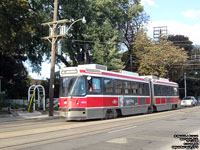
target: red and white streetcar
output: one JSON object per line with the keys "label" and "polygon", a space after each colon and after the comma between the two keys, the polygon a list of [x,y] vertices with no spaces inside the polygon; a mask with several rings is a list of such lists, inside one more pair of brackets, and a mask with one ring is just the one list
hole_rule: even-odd
{"label": "red and white streetcar", "polygon": [[88,64],[86,65],[80,65],[77,67],[71,67],[63,68],[60,72],[62,83],[61,83],[59,103],[59,107],[63,112],[67,120],[81,120],[101,118],[103,119],[110,118],[115,118],[121,116],[144,113],[150,113],[156,111],[168,110],[177,108],[179,99],[178,92],[178,83],[171,82],[167,79],[159,79],[154,76],[140,76],[136,73],[125,71],[118,72],[107,71],[107,67],[102,65],[92,64]]}

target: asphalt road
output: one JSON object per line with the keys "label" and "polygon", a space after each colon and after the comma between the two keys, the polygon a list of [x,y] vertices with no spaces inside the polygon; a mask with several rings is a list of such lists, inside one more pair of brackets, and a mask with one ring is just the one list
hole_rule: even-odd
{"label": "asphalt road", "polygon": [[[62,118],[47,118],[29,119],[2,121],[0,123],[0,149],[3,150],[7,149],[10,150],[20,149],[29,150],[58,150],[62,149],[67,150],[170,150],[172,146],[183,146],[184,139],[181,143],[180,138],[179,140],[180,135],[194,136],[200,140],[200,106],[189,108],[150,114],[134,116],[108,120],[99,120],[76,122],[67,122]],[[196,140],[196,144],[200,142]]]}

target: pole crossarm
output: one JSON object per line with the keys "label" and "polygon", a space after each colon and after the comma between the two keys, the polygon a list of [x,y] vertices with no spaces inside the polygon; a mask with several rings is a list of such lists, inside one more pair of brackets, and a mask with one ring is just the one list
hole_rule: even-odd
{"label": "pole crossarm", "polygon": [[57,35],[51,36],[43,37],[40,39],[45,39],[46,40],[54,38],[66,37],[66,34],[61,34],[63,35]]}
{"label": "pole crossarm", "polygon": [[62,19],[64,20],[61,20],[50,22],[40,24],[43,26],[45,26],[49,25],[50,26],[54,24],[59,24],[71,22],[71,21],[67,19]]}

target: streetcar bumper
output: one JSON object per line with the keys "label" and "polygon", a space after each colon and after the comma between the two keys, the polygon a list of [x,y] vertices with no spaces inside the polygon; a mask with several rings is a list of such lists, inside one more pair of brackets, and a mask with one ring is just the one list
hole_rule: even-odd
{"label": "streetcar bumper", "polygon": [[85,108],[67,108],[69,109],[64,109],[62,110],[60,115],[65,117],[67,121],[74,120],[86,120],[87,119],[86,110]]}

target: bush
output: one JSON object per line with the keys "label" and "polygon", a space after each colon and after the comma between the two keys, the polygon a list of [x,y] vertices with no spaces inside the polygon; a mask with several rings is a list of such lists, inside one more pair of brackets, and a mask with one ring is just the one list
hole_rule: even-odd
{"label": "bush", "polygon": [[5,107],[9,107],[10,105],[11,104],[7,101],[6,100],[6,94],[4,93],[0,93],[0,110]]}
{"label": "bush", "polygon": [[23,108],[27,110],[28,108],[28,106],[19,104],[11,104],[11,108],[14,109],[18,109]]}

